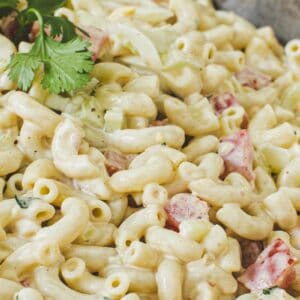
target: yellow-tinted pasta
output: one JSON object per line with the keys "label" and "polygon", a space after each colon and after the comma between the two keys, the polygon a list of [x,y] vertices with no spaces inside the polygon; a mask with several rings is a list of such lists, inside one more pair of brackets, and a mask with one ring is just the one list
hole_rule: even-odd
{"label": "yellow-tinted pasta", "polygon": [[[16,45],[0,33],[0,300],[245,300],[300,299],[300,256],[300,89],[300,39],[295,39],[281,47],[271,27],[257,28],[234,13],[215,10],[210,0],[71,0],[54,12],[54,16],[65,18],[83,30],[82,38],[89,40],[95,63],[92,68],[90,81],[84,88],[68,93],[54,94],[45,89],[42,79],[43,69],[39,70],[27,92],[21,92],[11,79],[7,68],[11,55],[28,53],[34,44],[24,41]],[[283,248],[275,249],[271,260],[259,252],[279,240]],[[241,278],[250,271],[252,278],[245,283]],[[28,1],[21,0],[17,4],[25,9]],[[6,21],[0,20],[1,30]]]}

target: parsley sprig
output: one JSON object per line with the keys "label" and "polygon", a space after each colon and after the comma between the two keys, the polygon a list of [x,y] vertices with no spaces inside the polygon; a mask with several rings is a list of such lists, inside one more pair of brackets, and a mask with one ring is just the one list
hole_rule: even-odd
{"label": "parsley sprig", "polygon": [[[17,12],[17,20],[20,28],[25,27],[37,20],[39,24],[40,30],[38,35],[30,52],[26,53],[18,53],[13,56],[8,66],[10,79],[17,83],[18,88],[27,91],[31,86],[38,69],[43,68],[43,77],[41,81],[42,87],[56,94],[78,90],[90,81],[90,73],[93,66],[92,55],[88,50],[89,44],[76,34],[77,27],[72,23],[66,19],[58,17],[52,15],[55,10],[65,4],[66,0],[28,0],[28,7],[24,10]],[[12,10],[17,11],[17,1],[7,0],[0,0],[0,5],[7,13]],[[60,42],[53,39],[59,36],[63,38]],[[45,32],[46,26],[49,30],[49,37]]]}
{"label": "parsley sprig", "polygon": [[25,209],[27,209],[34,200],[41,200],[38,198],[31,197],[17,196],[16,194],[15,199],[17,203],[20,207],[20,208]]}
{"label": "parsley sprig", "polygon": [[263,295],[270,295],[271,294],[273,290],[278,288],[278,286],[273,286],[273,287],[265,289],[263,289]]}

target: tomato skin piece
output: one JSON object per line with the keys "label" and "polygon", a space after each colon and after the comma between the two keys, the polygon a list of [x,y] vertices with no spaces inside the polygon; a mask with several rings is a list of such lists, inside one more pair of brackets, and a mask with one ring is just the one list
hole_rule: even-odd
{"label": "tomato skin piece", "polygon": [[219,152],[220,155],[224,161],[225,167],[225,171],[223,175],[225,176],[232,172],[237,172],[244,176],[248,181],[254,180],[255,176],[253,169],[253,148],[251,140],[247,130],[244,129],[231,135],[221,138],[221,144],[224,143],[231,144],[231,147],[229,147],[224,150],[221,149]]}
{"label": "tomato skin piece", "polygon": [[193,195],[188,193],[181,193],[173,196],[170,201],[166,204],[165,209],[167,216],[167,222],[166,227],[173,230],[178,231],[179,226],[182,221],[190,219],[209,219],[208,213],[209,209],[208,204],[204,201]]}
{"label": "tomato skin piece", "polygon": [[238,279],[242,283],[252,292],[259,291],[271,287],[278,286],[284,289],[290,286],[291,283],[295,280],[296,276],[296,272],[294,266],[297,260],[292,254],[288,246],[280,239],[276,239],[259,255],[255,263],[249,266],[245,271]]}
{"label": "tomato skin piece", "polygon": [[110,176],[119,171],[126,169],[128,165],[128,161],[127,157],[123,154],[119,152],[111,150],[108,150],[104,152],[104,155],[106,159],[106,169]]}
{"label": "tomato skin piece", "polygon": [[259,90],[270,85],[271,81],[271,77],[267,75],[257,71],[249,67],[245,67],[244,69],[239,72],[235,74],[235,76],[240,83],[244,86],[249,87],[256,90]]}
{"label": "tomato skin piece", "polygon": [[214,95],[210,98],[210,102],[212,105],[217,116],[221,115],[223,111],[230,107],[235,106],[240,106],[236,98],[233,94],[228,92],[223,92],[225,93],[222,93]]}
{"label": "tomato skin piece", "polygon": [[[232,93],[228,92],[224,92],[212,96],[210,99],[210,102],[214,110],[216,115],[219,116],[227,109],[231,107],[241,107],[237,99]],[[241,126],[242,129],[246,129],[248,127],[249,119],[247,114],[245,111]]]}

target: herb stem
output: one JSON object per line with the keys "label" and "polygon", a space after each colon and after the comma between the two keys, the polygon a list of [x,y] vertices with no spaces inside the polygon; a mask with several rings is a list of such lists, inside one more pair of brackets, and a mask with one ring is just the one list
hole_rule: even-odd
{"label": "herb stem", "polygon": [[27,12],[30,13],[31,13],[35,14],[37,18],[40,25],[40,33],[43,33],[44,27],[44,21],[42,16],[39,11],[34,8],[29,8]]}

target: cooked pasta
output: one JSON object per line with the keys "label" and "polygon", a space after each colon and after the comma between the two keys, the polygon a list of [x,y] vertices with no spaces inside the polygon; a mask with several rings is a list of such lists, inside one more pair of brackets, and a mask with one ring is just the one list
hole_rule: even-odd
{"label": "cooked pasta", "polygon": [[6,67],[13,53],[27,53],[32,45],[24,41],[16,47],[7,37],[0,35],[0,300],[149,300],[219,300],[300,299],[300,97],[300,39],[291,40],[285,47],[279,45],[271,27],[257,28],[233,13],[216,11],[209,0],[70,0],[53,14],[58,17],[62,16],[88,33],[95,63],[87,86],[76,91],[57,95],[44,89],[39,76],[35,77],[31,88],[26,92],[19,91],[9,78]]}

